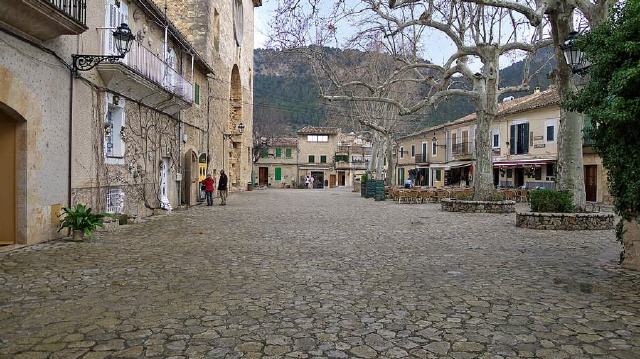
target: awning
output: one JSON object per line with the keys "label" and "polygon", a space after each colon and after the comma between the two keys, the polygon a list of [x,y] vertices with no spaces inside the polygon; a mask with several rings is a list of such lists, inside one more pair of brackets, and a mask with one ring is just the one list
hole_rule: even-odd
{"label": "awning", "polygon": [[455,168],[471,166],[473,162],[471,161],[454,161],[447,163],[447,165],[450,168]]}
{"label": "awning", "polygon": [[554,163],[557,161],[554,159],[521,159],[523,160],[501,161],[497,161],[493,162],[493,167],[514,167],[535,166],[541,166],[550,163]]}

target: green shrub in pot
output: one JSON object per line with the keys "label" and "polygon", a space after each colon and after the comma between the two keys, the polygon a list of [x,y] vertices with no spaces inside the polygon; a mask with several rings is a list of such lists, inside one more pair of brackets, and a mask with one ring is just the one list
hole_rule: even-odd
{"label": "green shrub in pot", "polygon": [[91,208],[83,204],[77,204],[73,207],[67,207],[63,208],[63,212],[61,215],[61,221],[59,231],[65,228],[70,229],[77,240],[78,237],[82,238],[91,236],[94,230],[99,227],[103,227],[104,223],[105,214],[99,213],[93,213]]}

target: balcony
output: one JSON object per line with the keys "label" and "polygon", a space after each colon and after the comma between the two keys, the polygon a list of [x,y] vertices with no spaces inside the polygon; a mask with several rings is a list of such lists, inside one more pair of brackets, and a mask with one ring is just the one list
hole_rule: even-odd
{"label": "balcony", "polygon": [[427,154],[423,154],[417,153],[414,157],[416,165],[417,164],[424,164],[428,163],[428,158]]}
{"label": "balcony", "polygon": [[461,143],[456,143],[452,145],[451,154],[453,159],[457,160],[468,159],[472,159],[473,155],[473,150],[471,142],[463,142]]}
{"label": "balcony", "polygon": [[339,161],[335,163],[335,166],[336,170],[363,170],[367,169],[368,161],[353,161],[349,162],[343,161]]}
{"label": "balcony", "polygon": [[[135,40],[125,58],[115,63],[102,63],[97,66],[97,70],[109,89],[140,101],[146,105],[157,109],[169,115],[173,115],[184,109],[189,108],[193,102],[193,85],[182,76],[171,66],[161,58]],[[111,29],[100,30],[102,42],[100,48],[105,49],[105,55],[114,54],[115,50],[109,48],[113,46],[111,39]]]}
{"label": "balcony", "polygon": [[86,25],[86,0],[0,0],[0,23],[3,23],[14,29],[18,30],[40,41],[46,41],[62,35],[77,35],[82,33],[87,29]]}
{"label": "balcony", "polygon": [[338,145],[336,151],[337,154],[349,154],[364,155],[362,156],[368,155],[366,156],[371,155],[372,151],[371,147],[360,146]]}

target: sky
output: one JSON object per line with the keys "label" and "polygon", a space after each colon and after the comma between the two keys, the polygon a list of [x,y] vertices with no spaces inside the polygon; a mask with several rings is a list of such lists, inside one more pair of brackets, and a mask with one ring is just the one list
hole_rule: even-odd
{"label": "sky", "polygon": [[[456,48],[452,41],[445,35],[439,31],[427,28],[425,31],[425,46],[427,50],[424,56],[427,60],[440,65],[444,64],[451,54],[455,53]],[[254,48],[264,48],[268,41],[269,23],[277,6],[278,0],[264,0],[262,6],[257,8],[254,13],[255,24],[254,25]],[[500,68],[506,67],[517,61],[521,60],[523,56],[502,56],[500,59]],[[473,71],[479,71],[481,64],[477,61],[471,60],[470,66]],[[351,32],[348,28],[345,32]]]}

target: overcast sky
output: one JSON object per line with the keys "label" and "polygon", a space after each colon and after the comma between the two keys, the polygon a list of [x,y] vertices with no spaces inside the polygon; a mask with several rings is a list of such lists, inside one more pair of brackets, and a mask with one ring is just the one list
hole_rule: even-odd
{"label": "overcast sky", "polygon": [[[449,38],[437,30],[427,29],[425,32],[425,47],[427,50],[424,56],[427,60],[440,65],[444,64],[451,54],[455,53],[456,48]],[[254,48],[264,48],[268,41],[269,23],[277,6],[277,0],[263,1],[263,5],[255,9]],[[522,56],[502,56],[500,59],[500,67],[502,68],[522,59]],[[480,63],[472,60],[471,66],[473,70],[477,71],[480,67]]]}

